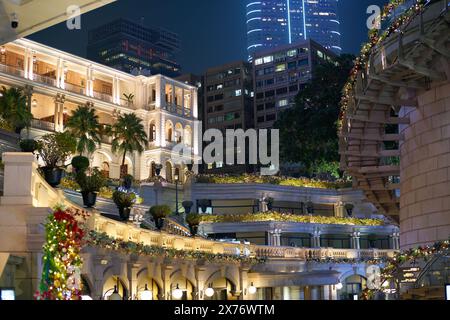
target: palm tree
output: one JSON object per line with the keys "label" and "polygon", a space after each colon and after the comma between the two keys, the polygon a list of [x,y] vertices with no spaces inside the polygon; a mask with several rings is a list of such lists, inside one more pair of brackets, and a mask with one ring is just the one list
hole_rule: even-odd
{"label": "palm tree", "polygon": [[100,146],[101,142],[101,137],[100,126],[98,118],[98,115],[95,114],[95,110],[87,106],[80,106],[74,111],[72,113],[66,124],[68,130],[72,135],[78,139],[77,150],[81,156],[84,152],[93,153],[96,149],[96,145]]}
{"label": "palm tree", "polygon": [[123,170],[127,153],[132,153],[136,151],[140,153],[144,152],[144,146],[147,142],[148,138],[141,120],[134,114],[119,115],[117,122],[111,127],[112,138],[113,136],[112,145],[112,152],[114,153],[118,152],[123,153],[121,168],[121,174]]}
{"label": "palm tree", "polygon": [[2,87],[0,97],[0,116],[14,128],[16,133],[20,134],[21,130],[30,126],[33,116],[29,109],[27,105],[27,98],[21,88],[14,88],[14,87],[7,89],[6,87]]}

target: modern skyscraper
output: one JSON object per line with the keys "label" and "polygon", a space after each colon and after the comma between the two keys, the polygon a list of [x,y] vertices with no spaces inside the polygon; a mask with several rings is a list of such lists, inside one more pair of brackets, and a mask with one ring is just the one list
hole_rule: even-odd
{"label": "modern skyscraper", "polygon": [[304,85],[312,79],[315,67],[320,63],[325,61],[334,62],[336,56],[332,51],[326,49],[311,39],[290,45],[279,46],[278,48],[260,51],[254,55],[253,65],[254,79],[254,92],[255,98],[254,102],[255,128],[261,129],[272,128],[274,123],[277,119],[279,113],[295,104],[295,98]]}
{"label": "modern skyscraper", "polygon": [[136,23],[123,19],[118,19],[95,29],[90,30],[87,54],[88,59],[114,68],[128,73],[135,74],[152,75],[161,74],[171,77],[177,77],[180,73],[180,66],[175,60],[174,54],[180,49],[179,39],[177,34],[161,28],[151,28],[145,27],[141,24]]}
{"label": "modern skyscraper", "polygon": [[326,48],[331,50],[338,54],[341,54],[340,39],[341,35],[339,30],[340,24],[337,11],[338,0],[263,0],[259,1],[249,0],[246,7],[247,23],[247,36],[249,59],[253,56],[255,52],[293,43],[310,38],[314,40]]}

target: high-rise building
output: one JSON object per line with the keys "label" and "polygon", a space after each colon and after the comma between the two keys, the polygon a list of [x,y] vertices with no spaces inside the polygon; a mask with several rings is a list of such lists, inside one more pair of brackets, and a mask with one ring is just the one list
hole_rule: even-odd
{"label": "high-rise building", "polygon": [[178,35],[170,31],[160,28],[151,28],[145,27],[141,24],[135,23],[125,19],[118,19],[95,29],[90,30],[87,54],[88,59],[122,71],[136,75],[142,74],[146,76],[160,74],[171,77],[179,76],[180,72],[180,66],[175,60],[175,54],[179,51],[180,43]]}
{"label": "high-rise building", "polygon": [[314,67],[322,61],[333,61],[336,56],[332,51],[326,49],[314,41],[310,39],[295,44],[282,46],[275,49],[269,49],[255,54],[253,62],[254,82],[254,93],[255,97],[254,101],[255,127],[259,129],[272,128],[274,123],[277,119],[278,113],[293,105],[296,97],[303,85],[312,79]]}
{"label": "high-rise building", "polygon": [[337,10],[338,0],[263,0],[259,1],[249,0],[246,9],[248,51],[250,60],[255,53],[259,51],[293,43],[310,38],[314,40],[326,48],[331,50],[337,54],[341,53],[340,41],[341,35],[339,30],[340,24]]}
{"label": "high-rise building", "polygon": [[[226,129],[231,129],[236,130],[241,129],[246,130],[254,127],[253,108],[253,98],[252,65],[244,61],[237,61],[214,67],[207,69],[204,78],[204,105],[202,121],[203,121],[204,130],[213,129],[221,130],[225,135]],[[252,166],[246,165],[227,165],[224,163],[205,164],[205,172],[210,173],[231,173],[246,172],[253,170]],[[240,153],[240,150],[235,151]]]}

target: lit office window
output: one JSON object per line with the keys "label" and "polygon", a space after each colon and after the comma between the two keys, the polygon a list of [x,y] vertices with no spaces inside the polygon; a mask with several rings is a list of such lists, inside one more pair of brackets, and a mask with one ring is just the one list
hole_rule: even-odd
{"label": "lit office window", "polygon": [[273,56],[267,56],[263,58],[263,62],[265,63],[269,63],[273,61]]}
{"label": "lit office window", "polygon": [[239,89],[235,91],[235,96],[237,97],[242,95],[242,91],[243,90]]}
{"label": "lit office window", "polygon": [[255,65],[259,65],[263,64],[263,59],[261,58],[255,60]]}
{"label": "lit office window", "polygon": [[282,99],[284,100],[280,100],[278,103],[279,108],[280,107],[284,107],[288,105],[288,100],[286,99]]}
{"label": "lit office window", "polygon": [[286,64],[280,64],[276,66],[275,71],[276,72],[281,72],[286,70]]}
{"label": "lit office window", "polygon": [[287,53],[287,56],[292,57],[296,56],[297,54],[297,49],[291,49],[293,50],[289,50]]}

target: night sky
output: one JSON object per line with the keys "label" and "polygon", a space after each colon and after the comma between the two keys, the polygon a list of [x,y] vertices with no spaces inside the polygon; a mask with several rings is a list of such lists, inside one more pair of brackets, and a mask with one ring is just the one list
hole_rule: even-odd
{"label": "night sky", "polygon": [[[118,0],[118,1],[83,15],[81,22],[82,30],[67,30],[65,23],[52,27],[29,37],[31,39],[79,56],[86,57],[86,51],[88,30],[120,17],[128,18],[138,23],[143,16],[145,25],[163,27],[179,34],[181,41],[181,51],[178,55],[178,60],[182,67],[182,72],[202,73],[206,68],[241,59],[245,60],[247,56],[246,49],[245,0]],[[382,6],[388,0],[341,0],[339,10],[341,26],[343,52],[358,53],[362,42],[367,41],[366,11],[368,6],[374,4]]]}

